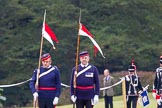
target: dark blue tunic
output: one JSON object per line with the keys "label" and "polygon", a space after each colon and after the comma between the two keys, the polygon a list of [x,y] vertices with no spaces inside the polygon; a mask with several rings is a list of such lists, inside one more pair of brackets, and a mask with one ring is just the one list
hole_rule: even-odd
{"label": "dark blue tunic", "polygon": [[[61,92],[61,84],[60,77],[60,73],[57,67],[56,66],[52,67],[54,66],[49,66],[51,67],[47,68],[40,67],[40,72],[39,76],[42,76],[39,79],[39,84],[38,88],[43,88],[48,90],[36,90],[35,87],[37,73],[37,69],[34,70],[34,73],[31,80],[30,81],[29,85],[32,92],[32,93],[37,92],[38,92],[39,97],[46,98],[50,98],[59,97]],[[51,69],[51,68],[55,68],[53,70],[48,73],[49,74],[43,75],[43,74]],[[56,89],[54,90],[53,90],[54,87]],[[51,88],[52,88],[52,90],[50,90]]]}
{"label": "dark blue tunic", "polygon": [[[96,67],[92,65],[91,66],[92,67],[81,74],[77,77],[76,82],[77,87],[81,87],[86,89],[82,89],[76,88],[76,92],[75,96],[77,96],[77,99],[91,99],[95,96],[93,95],[99,95],[99,84],[98,71]],[[76,68],[75,67],[72,69],[71,84],[71,95],[74,95],[74,88],[73,84],[74,74]],[[78,65],[78,75],[80,71],[86,68],[87,67],[83,67],[80,65]],[[93,86],[95,88],[90,88]],[[88,87],[88,89],[85,88]],[[89,66],[91,65],[87,65]]]}

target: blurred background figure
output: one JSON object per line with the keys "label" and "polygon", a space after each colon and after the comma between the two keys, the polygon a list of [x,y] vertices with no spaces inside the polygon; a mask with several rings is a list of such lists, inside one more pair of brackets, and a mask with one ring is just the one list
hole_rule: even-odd
{"label": "blurred background figure", "polygon": [[[103,94],[105,103],[105,108],[113,108],[113,100],[114,92],[113,87],[111,87],[105,90],[103,90]],[[104,70],[104,74],[103,83],[104,87],[112,86],[115,82],[114,77],[110,76],[110,73],[108,69],[106,69]]]}

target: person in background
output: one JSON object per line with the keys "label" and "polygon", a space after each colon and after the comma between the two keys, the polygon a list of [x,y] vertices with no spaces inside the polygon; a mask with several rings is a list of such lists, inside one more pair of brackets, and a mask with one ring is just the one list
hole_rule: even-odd
{"label": "person in background", "polygon": [[152,93],[153,97],[156,99],[157,103],[157,108],[162,108],[162,56],[160,56],[160,65],[159,63],[160,66],[156,69],[156,73],[155,77],[154,82]]}
{"label": "person in background", "polygon": [[[84,51],[79,54],[80,62],[82,62],[78,65],[78,69],[76,73],[76,68],[75,66],[72,70],[71,81],[70,80],[71,89],[71,99],[74,104],[76,101],[76,108],[93,108],[93,107],[99,100],[99,87],[100,89],[99,82],[98,71],[96,67],[93,65],[88,63],[90,59],[88,51]],[[74,77],[75,79],[74,75],[76,75],[76,88],[74,88]]]}
{"label": "person in background", "polygon": [[103,90],[103,94],[105,103],[105,108],[110,108],[108,107],[113,108],[113,100],[114,92],[113,87],[110,86],[112,86],[115,82],[114,77],[111,76],[108,69],[106,69],[104,70],[104,74],[103,83],[104,87],[109,87],[111,88],[109,88],[105,90]]}
{"label": "person in background", "polygon": [[140,90],[143,91],[143,87],[142,86],[139,78],[136,73],[136,66],[134,65],[129,65],[128,72],[129,74],[125,76],[126,88],[126,94],[127,104],[127,108],[136,108],[137,104],[138,97],[139,95],[138,91]]}
{"label": "person in background", "polygon": [[[35,69],[31,80],[30,81],[29,85],[31,90],[33,94],[34,100],[35,103],[38,98],[38,102],[39,108],[55,108],[58,103],[59,97],[61,92],[61,88],[60,73],[58,68],[56,67],[58,66],[53,66],[51,65],[52,63],[51,57],[49,53],[46,53],[41,56],[42,67],[41,65],[40,69]],[[35,86],[35,85],[37,78],[37,73],[39,70],[39,84],[37,89]]]}

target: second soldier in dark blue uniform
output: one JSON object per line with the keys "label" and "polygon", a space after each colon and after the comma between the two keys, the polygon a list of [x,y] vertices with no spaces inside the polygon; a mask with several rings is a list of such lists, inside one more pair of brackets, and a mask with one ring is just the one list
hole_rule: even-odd
{"label": "second soldier in dark blue uniform", "polygon": [[[76,107],[79,108],[84,108],[85,105],[86,107],[87,108],[93,108],[93,104],[94,106],[99,100],[99,83],[98,72],[97,68],[93,65],[89,64],[90,57],[87,51],[84,51],[79,54],[80,60],[81,63],[78,65],[78,69],[77,74],[76,72],[76,68],[75,66],[72,70],[71,83],[71,100],[74,102],[76,102]],[[74,88],[74,74],[76,74],[76,80],[76,88]]]}

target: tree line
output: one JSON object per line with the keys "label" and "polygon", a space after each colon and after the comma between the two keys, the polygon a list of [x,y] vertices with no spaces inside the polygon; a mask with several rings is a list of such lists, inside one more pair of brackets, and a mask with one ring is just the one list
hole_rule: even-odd
{"label": "tree line", "polygon": [[[151,1],[145,0],[132,0],[134,1],[126,0],[95,0],[91,1],[85,0],[50,0],[46,1],[42,0],[1,0],[0,7],[0,45],[0,59],[1,63],[0,68],[0,84],[8,84],[20,82],[30,78],[34,69],[38,67],[39,52],[44,10],[47,9],[46,21],[55,33],[60,43],[55,44],[57,50],[53,50],[48,41],[44,40],[43,48],[43,52],[50,52],[53,60],[53,65],[57,65],[61,73],[62,81],[69,83],[72,67],[75,66],[76,51],[78,27],[79,13],[81,8],[81,21],[94,36],[94,38],[100,46],[106,58],[104,60],[99,52],[95,58],[93,55],[93,45],[89,39],[81,36],[80,43],[80,51],[87,50],[90,52],[91,59],[91,63],[98,67],[100,74],[105,68],[109,68],[113,72],[127,70],[132,58],[134,59],[138,70],[149,71],[154,71],[159,63],[159,57],[161,54],[162,44],[161,39],[162,19],[161,21],[162,3],[158,0]],[[21,104],[26,105],[31,99],[30,92],[27,83],[26,85],[4,89],[4,93],[7,98],[6,105]],[[15,100],[14,94],[17,94],[18,90],[20,95]]]}

